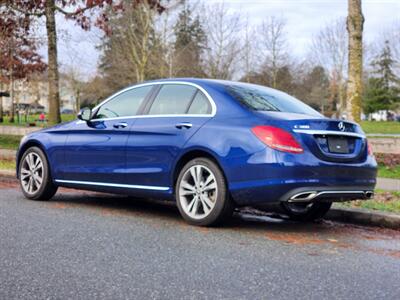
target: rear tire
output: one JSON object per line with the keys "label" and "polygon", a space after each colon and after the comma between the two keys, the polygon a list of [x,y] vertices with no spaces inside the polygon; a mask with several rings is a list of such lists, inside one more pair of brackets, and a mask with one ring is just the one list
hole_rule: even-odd
{"label": "rear tire", "polygon": [[329,210],[332,204],[331,202],[321,202],[309,203],[307,206],[307,203],[293,203],[281,202],[281,206],[284,212],[284,213],[288,215],[290,219],[298,221],[311,222],[322,218]]}
{"label": "rear tire", "polygon": [[233,212],[234,206],[233,202],[229,194],[224,176],[219,167],[211,160],[207,158],[196,158],[187,163],[181,170],[176,183],[175,192],[177,204],[179,210],[183,218],[190,224],[200,226],[214,226],[219,224],[231,217]]}
{"label": "rear tire", "polygon": [[31,147],[26,150],[21,159],[19,165],[19,178],[21,189],[25,197],[31,200],[48,200],[52,198],[57,191],[57,187],[53,184],[48,163],[45,155],[41,149],[37,147]]}

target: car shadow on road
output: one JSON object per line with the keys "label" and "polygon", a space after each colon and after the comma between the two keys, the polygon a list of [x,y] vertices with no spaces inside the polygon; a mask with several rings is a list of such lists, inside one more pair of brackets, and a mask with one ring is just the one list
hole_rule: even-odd
{"label": "car shadow on road", "polygon": [[[333,243],[336,237],[351,236],[364,236],[368,239],[375,239],[377,234],[382,235],[396,236],[400,239],[400,232],[396,231],[369,227],[363,227],[322,220],[323,221],[308,223],[294,222],[276,213],[258,214],[245,209],[236,211],[232,219],[226,222],[221,226],[214,228],[207,228],[207,232],[230,231],[237,231],[257,234],[269,234],[269,238],[274,239],[279,239],[284,235],[290,240],[295,236],[311,238],[310,243],[315,238],[324,238],[331,239]],[[153,221],[159,220],[163,222],[185,224],[176,206],[173,202],[162,201],[154,199],[146,199],[117,195],[79,191],[67,189],[62,189],[48,204],[55,208],[84,208],[89,209],[104,216],[140,217],[149,219]],[[190,228],[196,228],[189,225],[186,225]]]}

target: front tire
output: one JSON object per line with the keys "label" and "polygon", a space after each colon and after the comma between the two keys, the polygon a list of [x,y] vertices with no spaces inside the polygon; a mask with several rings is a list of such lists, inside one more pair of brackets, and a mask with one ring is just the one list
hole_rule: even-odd
{"label": "front tire", "polygon": [[326,202],[304,203],[297,203],[281,202],[281,206],[285,214],[289,216],[290,219],[298,221],[311,222],[322,218],[329,210],[333,202]]}
{"label": "front tire", "polygon": [[181,170],[177,180],[175,192],[178,208],[183,218],[189,223],[193,225],[204,226],[213,226],[221,223],[232,215],[234,206],[229,194],[224,176],[221,170],[212,160],[205,158],[196,158],[187,163]]}
{"label": "front tire", "polygon": [[19,164],[19,178],[21,189],[25,197],[32,200],[48,200],[52,198],[57,191],[57,187],[53,184],[48,163],[45,155],[41,149],[37,147],[32,147],[27,149],[23,155]]}

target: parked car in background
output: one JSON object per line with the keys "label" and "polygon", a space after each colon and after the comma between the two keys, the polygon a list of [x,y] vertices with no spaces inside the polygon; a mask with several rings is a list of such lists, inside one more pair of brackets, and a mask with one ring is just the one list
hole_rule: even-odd
{"label": "parked car in background", "polygon": [[33,103],[31,104],[30,104],[29,108],[30,114],[40,114],[45,112],[45,108],[44,106],[37,103]]}
{"label": "parked car in background", "polygon": [[280,203],[285,212],[293,219],[307,221],[322,217],[331,207],[332,202],[357,199],[372,198],[376,180],[377,165],[366,138],[360,126],[351,122],[328,119],[302,102],[280,91],[257,85],[226,81],[199,79],[173,79],[148,82],[129,87],[110,97],[94,108],[81,110],[77,120],[33,133],[23,138],[17,156],[17,172],[23,193],[30,200],[49,200],[60,186],[99,191],[165,199],[175,201],[183,218],[191,224],[202,225],[216,225],[231,215],[234,207]]}
{"label": "parked car in background", "polygon": [[61,114],[74,114],[75,113],[74,110],[70,109],[67,109],[65,108],[61,110]]}

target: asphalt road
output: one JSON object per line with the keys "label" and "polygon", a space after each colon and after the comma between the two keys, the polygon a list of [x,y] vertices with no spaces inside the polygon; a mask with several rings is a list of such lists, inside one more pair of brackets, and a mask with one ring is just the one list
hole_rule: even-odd
{"label": "asphalt road", "polygon": [[25,200],[20,192],[11,184],[0,184],[0,299],[221,299],[396,299],[400,299],[400,231],[366,228],[328,222],[316,224],[303,224],[246,214],[237,214],[229,224],[220,228],[200,228],[187,225],[182,221],[176,208],[122,197],[88,193],[63,189],[51,202],[38,202]]}

